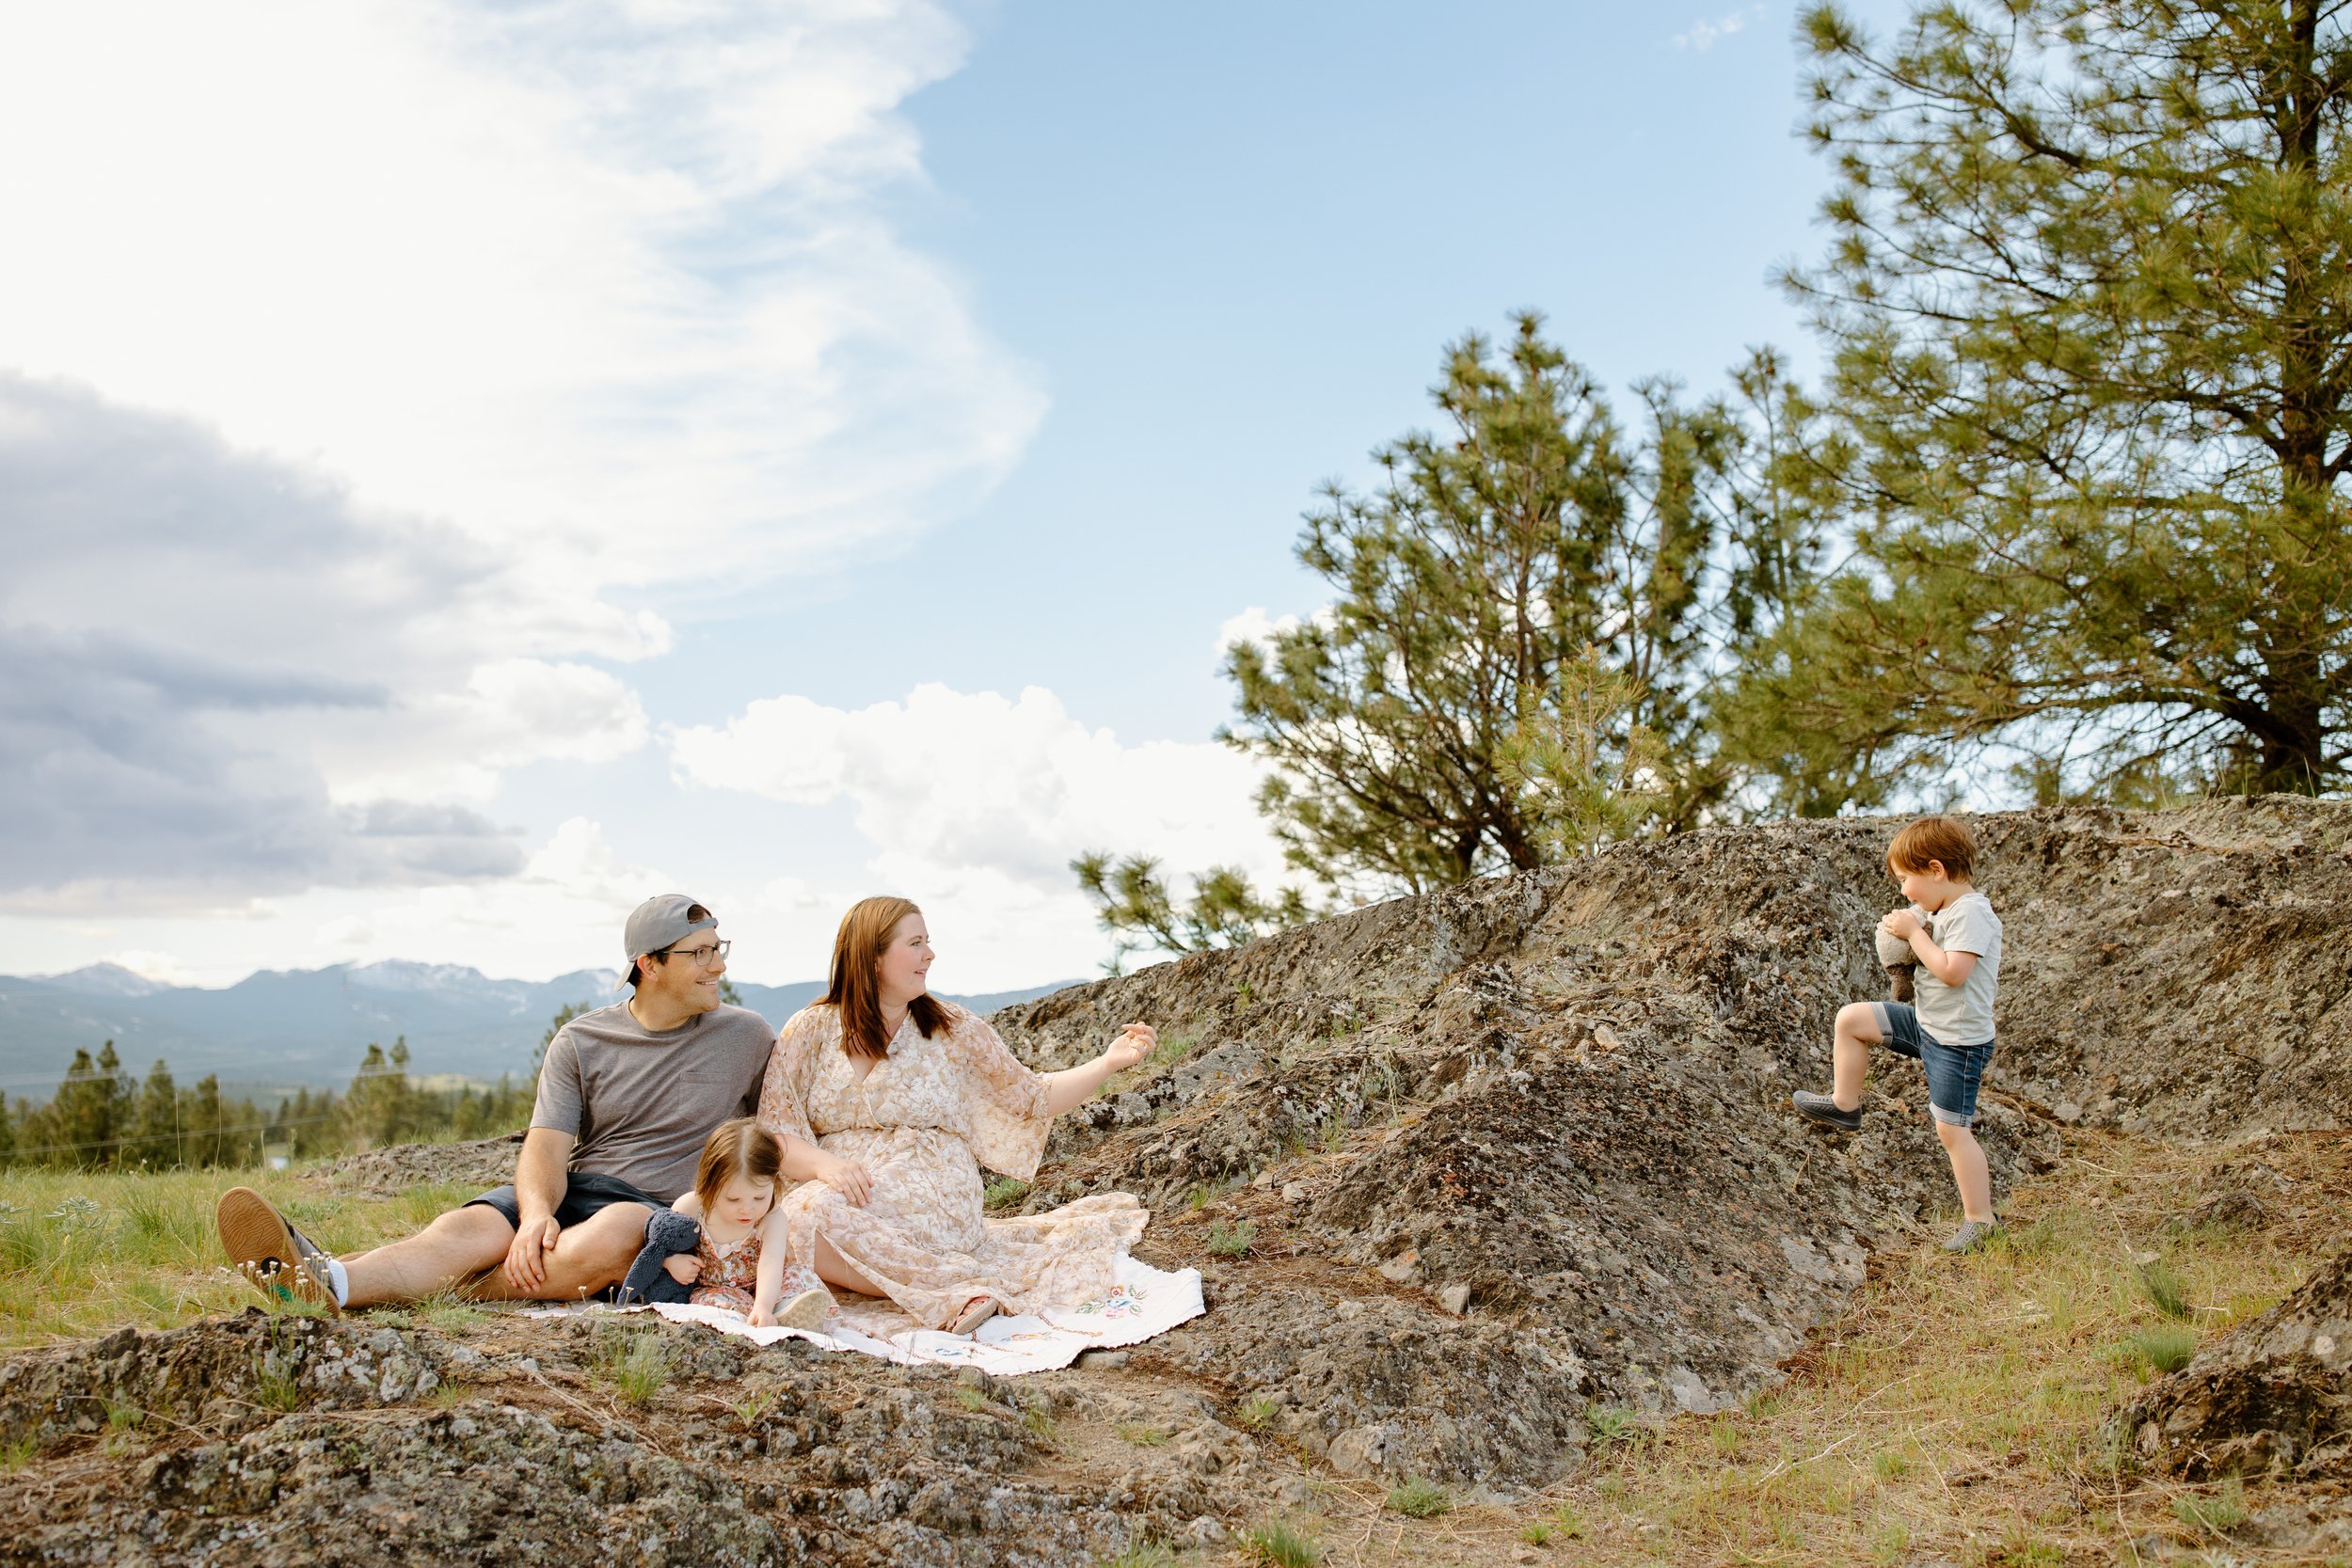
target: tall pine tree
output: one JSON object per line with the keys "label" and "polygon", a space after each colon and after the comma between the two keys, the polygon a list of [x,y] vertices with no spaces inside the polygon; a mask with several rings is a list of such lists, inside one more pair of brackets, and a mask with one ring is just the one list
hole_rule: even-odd
{"label": "tall pine tree", "polygon": [[1822,457],[1866,516],[1853,560],[1763,660],[1738,705],[1737,750],[1792,781],[1788,805],[1830,811],[1991,748],[2024,754],[2044,797],[2084,787],[2319,791],[2343,784],[2352,671],[2352,49],[2344,5],[2303,0],[2260,6],[2068,0],[1921,4],[1895,40],[1876,41],[1835,6],[1815,6],[1803,24],[1814,54],[1815,136],[1837,172],[1825,212],[1836,237],[1824,264],[1791,279],[1836,352],[1831,388],[1853,446]]}

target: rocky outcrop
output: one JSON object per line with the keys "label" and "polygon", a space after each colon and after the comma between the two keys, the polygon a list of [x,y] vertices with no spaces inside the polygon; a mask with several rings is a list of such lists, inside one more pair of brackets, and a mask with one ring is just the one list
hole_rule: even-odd
{"label": "rocky outcrop", "polygon": [[[0,1364],[0,1434],[39,1448],[0,1500],[0,1561],[100,1554],[82,1541],[140,1541],[145,1561],[357,1560],[422,1529],[449,1555],[498,1563],[700,1553],[715,1561],[1079,1562],[1151,1533],[1201,1541],[1295,1493],[1307,1474],[1428,1479],[1470,1495],[1520,1495],[1574,1471],[1597,1408],[1653,1420],[1718,1408],[1771,1383],[1810,1330],[1849,1305],[1875,1254],[1931,1243],[1953,1201],[1915,1067],[1883,1063],[1859,1135],[1832,1138],[1790,1117],[1788,1090],[1823,1082],[1836,1007],[1883,990],[1868,935],[1892,898],[1881,820],[1714,830],[1359,911],[1255,943],[1065,990],[996,1015],[1011,1045],[1041,1069],[1073,1064],[1131,1017],[1161,1027],[1161,1055],[1057,1128],[1025,1208],[1127,1189],[1152,1204],[1149,1260],[1202,1267],[1211,1311],[1161,1338],[1073,1370],[999,1386],[858,1358],[747,1348],[694,1329],[488,1316],[466,1327],[251,1319],[38,1353]],[[2074,809],[1979,818],[1985,887],[2006,922],[2001,1046],[1979,1110],[1997,1195],[2047,1165],[2072,1122],[2199,1139],[2343,1124],[2352,1108],[2352,980],[2340,888],[2352,863],[2352,808],[2275,799],[2149,814]],[[2214,1359],[2153,1388],[2212,1386],[2134,1421],[2185,1472],[2192,1452],[2333,1465],[2319,1305],[2303,1338],[2231,1383]],[[348,1188],[504,1180],[513,1147],[496,1142],[358,1156],[326,1177]],[[616,1395],[611,1335],[644,1332],[660,1346],[667,1382],[642,1402]],[[2176,1216],[2185,1227],[2261,1223],[2258,1196]],[[109,1410],[151,1397],[173,1424],[123,1430]],[[133,1449],[105,1486],[74,1481],[110,1444]]]}
{"label": "rocky outcrop", "polygon": [[2309,1479],[2352,1476],[2352,1251],[2339,1254],[2268,1312],[2207,1347],[2180,1370],[2153,1384],[2115,1418],[2119,1435],[2149,1468],[2192,1481],[2272,1472]]}

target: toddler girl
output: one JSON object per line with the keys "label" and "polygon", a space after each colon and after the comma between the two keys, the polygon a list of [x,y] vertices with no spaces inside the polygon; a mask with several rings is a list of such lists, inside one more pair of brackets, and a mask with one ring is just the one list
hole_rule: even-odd
{"label": "toddler girl", "polygon": [[832,1306],[831,1293],[806,1270],[795,1270],[794,1291],[779,1310],[777,1303],[785,1293],[785,1263],[781,1212],[783,1148],[778,1138],[749,1117],[721,1123],[706,1142],[692,1191],[678,1197],[670,1215],[701,1222],[691,1251],[683,1250],[683,1226],[671,1225],[674,1250],[660,1265],[674,1281],[691,1288],[690,1302],[741,1313],[752,1326],[785,1326],[819,1331]]}

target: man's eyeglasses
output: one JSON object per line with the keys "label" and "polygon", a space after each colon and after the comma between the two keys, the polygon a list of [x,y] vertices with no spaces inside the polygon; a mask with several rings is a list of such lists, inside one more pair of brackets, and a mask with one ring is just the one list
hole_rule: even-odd
{"label": "man's eyeglasses", "polygon": [[723,962],[731,947],[731,941],[720,941],[715,942],[688,949],[666,949],[653,956],[665,959],[673,957],[691,959],[702,968],[710,968],[717,962]]}

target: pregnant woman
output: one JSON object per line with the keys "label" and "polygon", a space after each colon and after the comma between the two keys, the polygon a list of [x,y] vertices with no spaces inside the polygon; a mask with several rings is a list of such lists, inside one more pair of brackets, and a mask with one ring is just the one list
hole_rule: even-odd
{"label": "pregnant woman", "polygon": [[1090,1099],[1113,1073],[1139,1063],[1156,1042],[1151,1026],[1130,1022],[1095,1061],[1059,1072],[1032,1073],[982,1019],[926,993],[932,951],[920,909],[903,898],[872,897],[852,906],[838,929],[826,996],[791,1018],[780,1033],[758,1101],[758,1120],[772,1132],[814,1142],[825,1158],[816,1180],[800,1185],[782,1203],[787,1267],[810,1269],[828,1285],[889,1301],[922,1326],[967,1334],[993,1314],[1073,1305],[1104,1292],[1115,1262],[1144,1230],[1150,1215],[1132,1194],[1095,1194],[1041,1215],[989,1220],[982,1206],[981,1166],[1026,1181],[1034,1173],[1054,1117]]}

